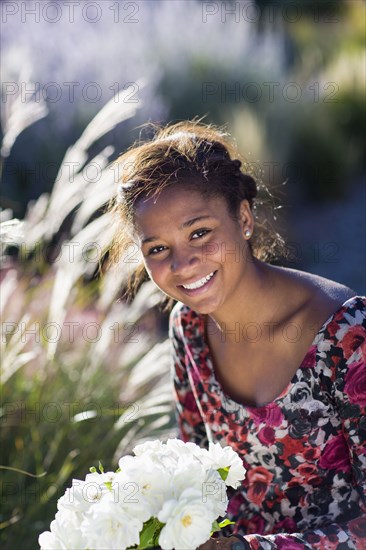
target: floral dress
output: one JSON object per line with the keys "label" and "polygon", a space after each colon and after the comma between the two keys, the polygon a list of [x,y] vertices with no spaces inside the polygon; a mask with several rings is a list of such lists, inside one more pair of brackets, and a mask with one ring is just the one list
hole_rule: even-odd
{"label": "floral dress", "polygon": [[315,337],[300,366],[285,390],[269,404],[257,407],[244,406],[236,402],[225,393],[216,378],[208,345],[205,339],[204,317],[178,301],[171,312],[169,333],[172,342],[174,362],[173,377],[177,416],[181,439],[205,446],[212,441],[231,446],[242,458],[247,474],[241,486],[229,495],[228,517],[237,523],[232,531],[245,535],[252,549],[349,549],[366,550],[366,298],[357,296],[346,301],[324,324]]}

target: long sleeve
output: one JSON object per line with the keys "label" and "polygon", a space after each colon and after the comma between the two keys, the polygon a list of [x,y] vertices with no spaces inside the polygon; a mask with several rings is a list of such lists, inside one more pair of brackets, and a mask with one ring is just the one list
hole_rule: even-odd
{"label": "long sleeve", "polygon": [[190,441],[202,446],[208,447],[208,440],[205,426],[189,377],[189,361],[183,340],[183,333],[180,321],[179,310],[177,306],[171,312],[169,323],[169,334],[172,350],[172,372],[173,392],[176,410],[176,415],[179,431],[179,438],[186,442]]}
{"label": "long sleeve", "polygon": [[[300,533],[266,535],[247,535],[246,539],[253,550],[261,549],[266,550],[278,548],[292,550],[305,548],[314,549],[349,549],[366,550],[366,544],[366,325],[365,308],[355,312],[354,317],[350,315],[346,326],[342,325],[341,331],[336,323],[327,330],[335,330],[334,338],[338,338],[337,347],[337,359],[333,377],[333,400],[336,405],[335,409],[341,420],[341,433],[329,439],[320,458],[320,468],[335,471],[336,484],[340,486],[338,495],[342,495],[342,479],[336,472],[352,472],[353,487],[359,493],[361,514],[357,517],[345,523],[333,523],[322,528]],[[327,356],[324,361],[327,365]]]}

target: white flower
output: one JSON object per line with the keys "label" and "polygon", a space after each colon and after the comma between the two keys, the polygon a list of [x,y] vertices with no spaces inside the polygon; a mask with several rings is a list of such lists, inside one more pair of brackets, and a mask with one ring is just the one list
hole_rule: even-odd
{"label": "white flower", "polygon": [[245,473],[246,471],[240,458],[236,452],[229,446],[221,447],[220,443],[210,443],[208,452],[203,455],[204,464],[205,463],[215,469],[225,468],[229,468],[229,472],[225,481],[226,485],[236,488],[240,485],[240,481],[244,479]]}
{"label": "white flower", "polygon": [[150,517],[155,516],[160,509],[164,501],[168,498],[170,498],[169,487],[162,471],[158,472],[154,471],[148,467],[144,471],[141,467],[130,471],[117,473],[112,486],[112,491],[114,500],[122,508],[143,522],[147,521]]}
{"label": "white flower", "polygon": [[152,441],[148,441],[144,443],[138,445],[134,447],[133,451],[136,457],[137,456],[141,456],[141,455],[145,456],[151,453],[154,453],[163,450],[165,446],[160,440],[156,440]]}
{"label": "white flower", "polygon": [[208,451],[191,442],[184,443],[183,441],[176,439],[169,439],[166,446],[170,456],[175,458],[176,462],[176,469],[184,468],[193,463],[198,463],[204,465],[207,470],[208,466],[205,463],[205,458],[204,458]]}
{"label": "white flower", "polygon": [[58,540],[54,533],[53,533],[49,531],[44,531],[46,532],[41,533],[38,538],[38,542],[40,546],[40,550],[58,550],[66,548],[66,546],[61,546],[61,541]]}
{"label": "white flower", "polygon": [[89,512],[85,514],[85,518],[81,525],[81,531],[87,541],[87,548],[98,550],[106,549],[111,550],[122,550],[139,543],[140,533],[143,526],[143,522],[135,516],[131,508],[131,513],[117,502],[115,502],[111,494],[106,496],[94,506],[90,508]]}
{"label": "white flower", "polygon": [[201,497],[203,502],[212,507],[215,513],[215,517],[222,516],[226,513],[228,502],[225,483],[217,471],[211,468],[207,469],[197,460],[194,462],[181,463],[171,480],[173,498],[179,500],[180,496],[186,489],[191,488],[201,492]]}
{"label": "white flower", "polygon": [[[200,456],[205,450],[200,448],[199,446],[191,442],[184,443],[182,440],[175,438],[173,439],[168,439],[166,443],[163,443],[157,440],[156,441],[146,442],[135,447],[133,450],[136,456],[145,458],[150,458],[151,460],[170,464],[171,466],[183,460],[194,460],[200,457]],[[126,457],[124,457],[120,460],[124,461]]]}
{"label": "white flower", "polygon": [[65,493],[58,501],[57,506],[60,511],[66,510],[79,513],[79,515],[89,510],[90,506],[96,503],[101,499],[103,495],[107,494],[109,490],[104,482],[109,480],[108,474],[88,474],[85,481],[74,479],[72,481],[72,487],[67,489]]}
{"label": "white flower", "polygon": [[191,488],[200,491],[202,490],[202,486],[206,479],[206,468],[199,462],[192,462],[180,463],[180,467],[175,471],[171,479],[173,498],[178,500],[180,496],[186,489]]}
{"label": "white flower", "polygon": [[179,458],[184,456],[199,457],[201,453],[202,449],[197,445],[191,442],[184,443],[182,440],[176,439],[169,439],[166,444],[167,449],[175,453],[175,455]]}
{"label": "white flower", "polygon": [[125,471],[132,467],[133,467],[134,464],[137,458],[130,455],[126,455],[126,456],[120,458],[118,462],[119,468],[121,471]]}
{"label": "white flower", "polygon": [[86,475],[85,480],[87,482],[96,482],[101,485],[106,483],[113,482],[114,479],[116,474],[115,472],[108,472],[102,473],[94,472]]}
{"label": "white flower", "polygon": [[80,529],[79,514],[66,510],[56,512],[55,520],[52,521],[50,527],[50,531],[43,532],[39,537],[38,541],[41,548],[41,550],[79,550],[87,548],[86,542]]}
{"label": "white flower", "polygon": [[125,484],[135,484],[137,494],[145,500],[144,506],[149,511],[151,516],[156,516],[160,510],[165,500],[173,498],[170,481],[172,473],[175,469],[171,468],[170,470],[163,466],[161,459],[156,453],[145,456],[141,455],[134,457],[129,456],[121,458],[119,462],[121,472],[117,474],[114,483],[117,482]]}
{"label": "white flower", "polygon": [[202,486],[202,497],[203,503],[209,502],[210,505],[213,509],[215,517],[216,519],[219,516],[225,516],[228,504],[228,500],[226,486],[225,481],[223,481],[220,475],[217,471],[213,469],[209,469],[206,473],[206,478]]}
{"label": "white flower", "polygon": [[[141,464],[141,460],[144,466],[149,461],[153,464],[162,468],[169,474],[175,472],[179,456],[169,450],[166,445],[159,442],[153,442],[149,445],[150,442],[145,443],[138,446],[134,449],[138,453],[136,457],[128,456],[122,457],[119,461],[119,467],[122,471],[129,470],[136,467],[136,464]],[[155,445],[155,443],[160,443],[160,445]]]}
{"label": "white flower", "polygon": [[[177,439],[169,439],[166,444],[157,441],[147,442],[134,448],[135,456],[126,456],[119,459],[120,472],[89,473],[84,480],[73,479],[72,485],[58,501],[58,511],[49,531],[42,533],[38,539],[42,550],[75,550],[86,548],[96,550],[122,550],[139,544],[143,524],[151,518],[157,518],[164,524],[159,537],[160,547],[164,550],[176,548],[183,550],[195,549],[209,539],[213,521],[225,515],[228,503],[226,485],[236,487],[246,472],[239,457],[230,447],[221,448],[220,444],[210,444],[208,451],[192,443],[184,443]],[[226,481],[222,480],[219,469],[228,469]]]}
{"label": "white flower", "polygon": [[159,542],[160,547],[164,550],[171,550],[175,548],[182,550],[194,550],[209,539],[213,521],[216,519],[214,512],[207,503],[203,503],[201,491],[194,489],[186,489],[181,495],[179,500],[166,501],[157,519],[166,524],[160,533]]}

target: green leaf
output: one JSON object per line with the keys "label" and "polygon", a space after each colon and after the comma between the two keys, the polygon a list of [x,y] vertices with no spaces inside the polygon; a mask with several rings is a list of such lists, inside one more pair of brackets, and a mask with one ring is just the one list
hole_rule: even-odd
{"label": "green leaf", "polygon": [[137,550],[143,550],[156,547],[158,544],[158,539],[161,531],[164,525],[165,525],[156,518],[152,517],[146,522],[145,522],[142,530],[140,534],[140,542]]}
{"label": "green leaf", "polygon": [[96,473],[97,471],[97,469],[93,466],[89,468],[90,473]]}
{"label": "green leaf", "polygon": [[220,468],[217,470],[221,477],[224,482],[227,478],[229,471],[230,467],[226,467],[224,468]]}
{"label": "green leaf", "polygon": [[218,524],[220,529],[227,526],[228,525],[235,525],[235,522],[229,520],[229,519],[225,519]]}
{"label": "green leaf", "polygon": [[155,524],[156,525],[155,534],[154,532],[153,541],[153,547],[158,547],[159,545],[159,539],[162,529],[165,525],[165,523],[160,522],[157,518]]}
{"label": "green leaf", "polygon": [[220,527],[217,521],[215,520],[212,525],[212,529],[210,535],[211,537],[212,535],[212,534],[220,530]]}
{"label": "green leaf", "polygon": [[104,469],[100,461],[99,460],[99,464],[98,467],[101,474],[105,473],[104,472]]}
{"label": "green leaf", "polygon": [[220,522],[218,522],[215,520],[212,525],[212,529],[210,535],[211,536],[216,532],[225,527],[228,525],[235,525],[235,522],[233,522],[228,519],[225,519]]}

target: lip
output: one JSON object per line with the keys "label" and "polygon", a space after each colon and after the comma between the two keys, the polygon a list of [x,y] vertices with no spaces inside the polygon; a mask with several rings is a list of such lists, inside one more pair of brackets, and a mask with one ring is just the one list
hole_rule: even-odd
{"label": "lip", "polygon": [[[196,289],[187,289],[182,286],[183,285],[178,285],[178,287],[182,292],[188,296],[196,296],[201,294],[207,292],[212,285],[215,279],[217,274],[217,270],[216,270],[210,280],[208,281],[202,286]],[[185,283],[188,284],[192,284],[190,283]],[[198,280],[200,279],[196,279],[194,280]]]}

